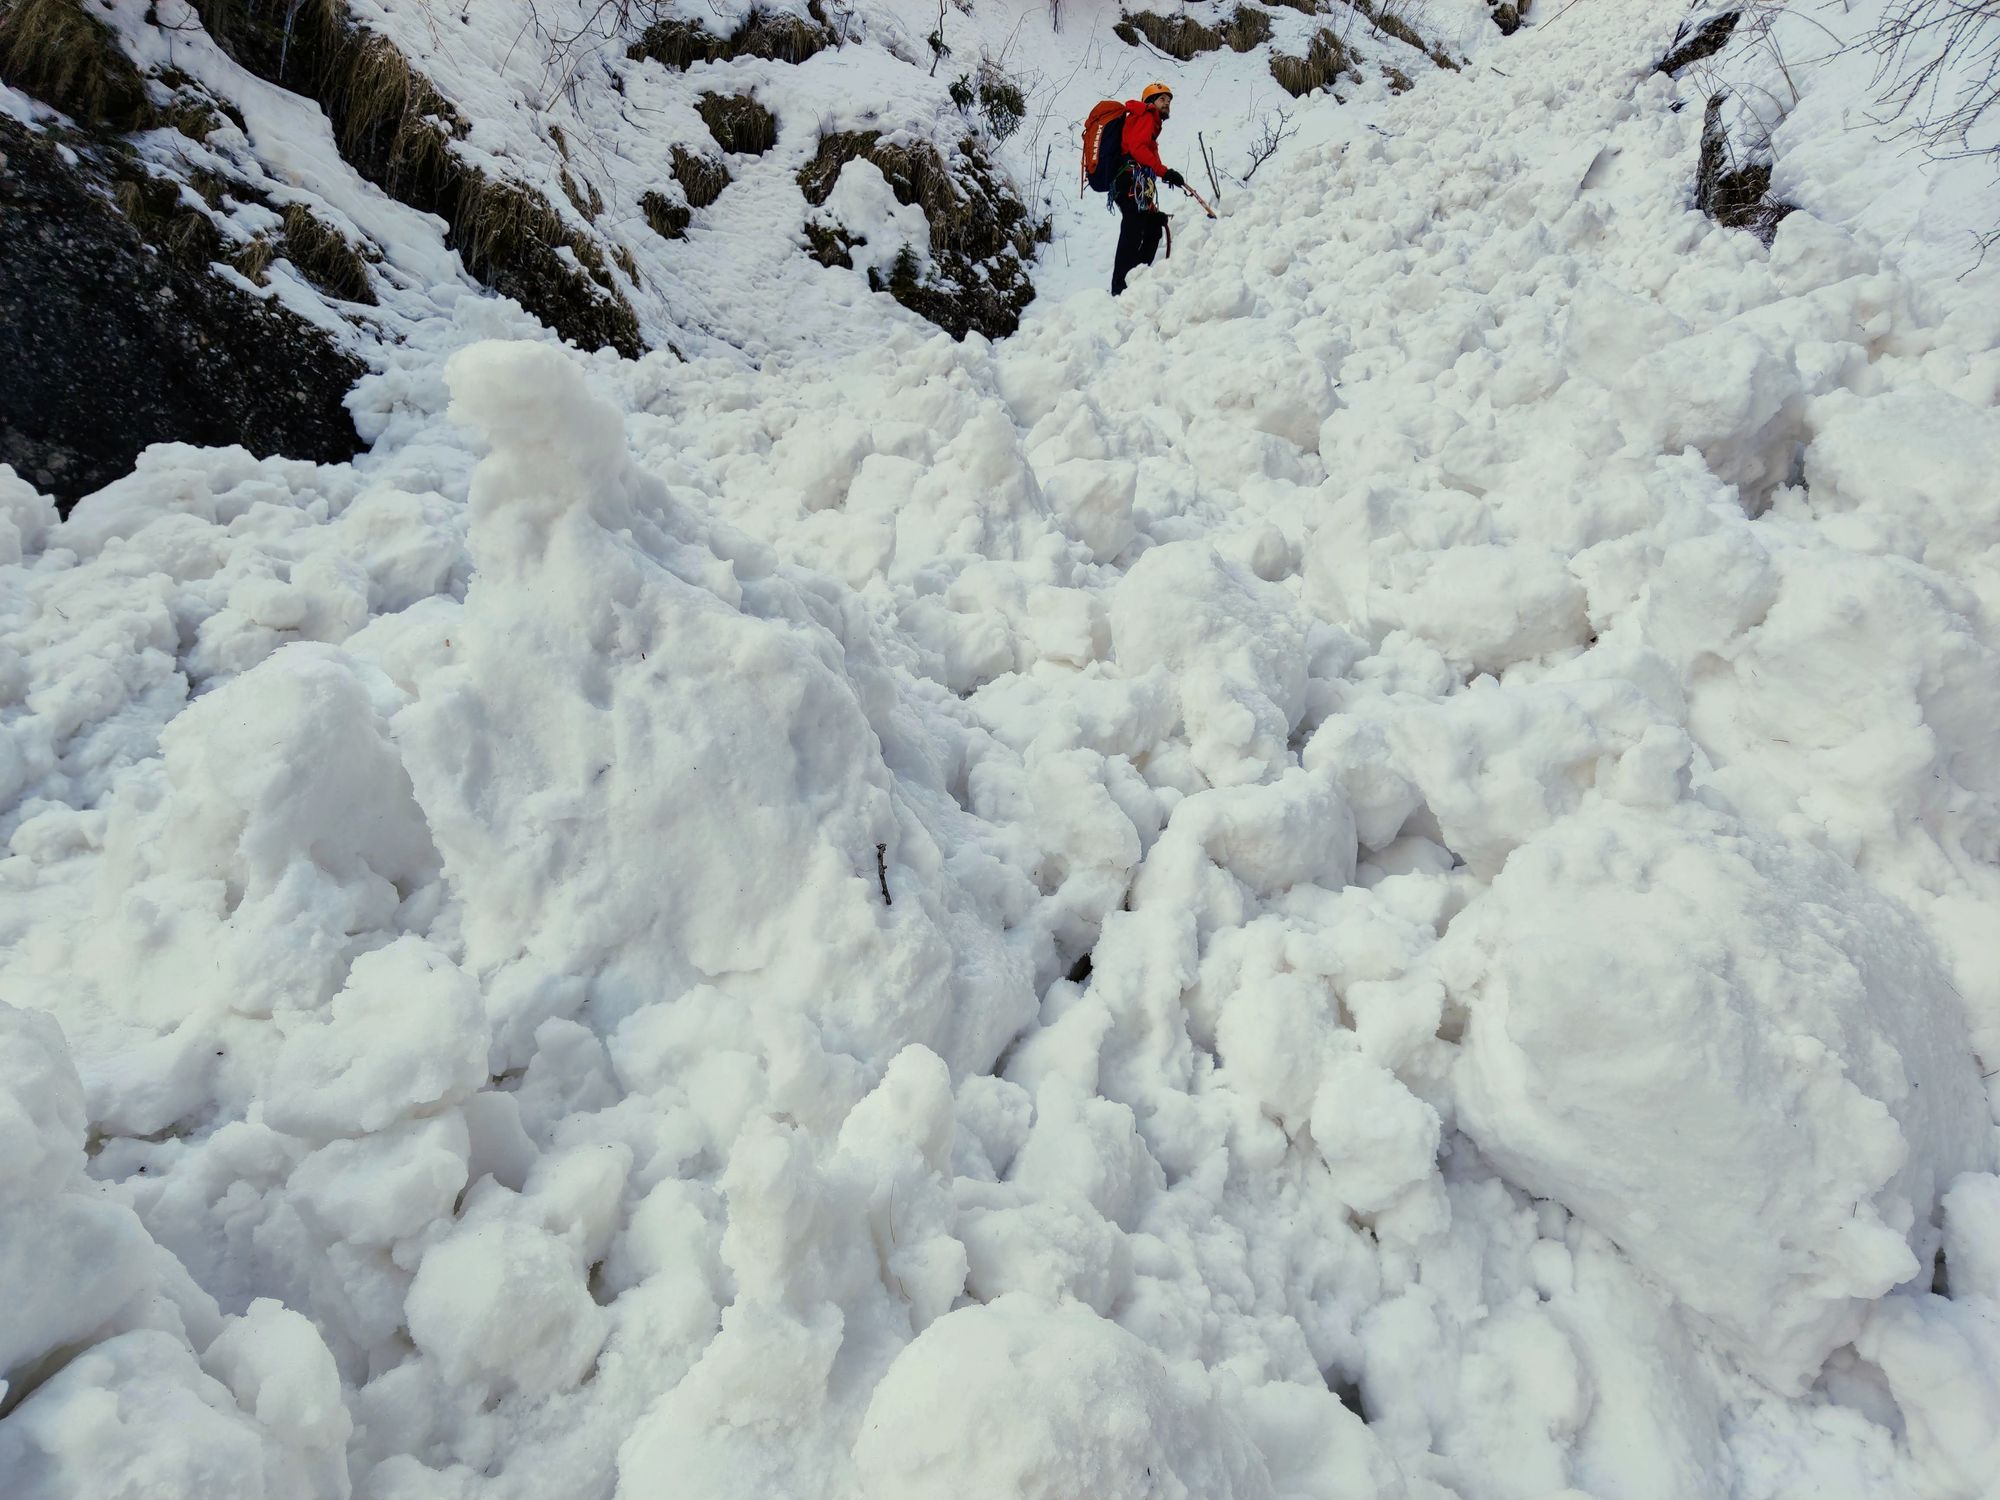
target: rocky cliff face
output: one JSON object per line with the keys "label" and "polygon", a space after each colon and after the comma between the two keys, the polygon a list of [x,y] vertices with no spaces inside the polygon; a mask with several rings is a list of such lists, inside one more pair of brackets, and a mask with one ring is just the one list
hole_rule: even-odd
{"label": "rocky cliff face", "polygon": [[[360,447],[342,398],[366,366],[300,316],[209,270],[204,237],[171,209],[178,192],[168,186],[165,212],[148,212],[145,174],[82,141],[69,146],[0,118],[0,347],[5,399],[0,401],[0,460],[66,506],[128,471],[141,449],[154,442],[244,446],[254,452],[337,462]],[[148,243],[142,222],[164,243]]]}

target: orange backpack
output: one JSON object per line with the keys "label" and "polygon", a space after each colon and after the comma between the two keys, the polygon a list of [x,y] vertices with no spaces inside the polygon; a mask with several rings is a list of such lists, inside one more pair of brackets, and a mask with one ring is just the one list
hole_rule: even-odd
{"label": "orange backpack", "polygon": [[1107,99],[1100,102],[1091,109],[1083,125],[1082,158],[1083,179],[1086,186],[1100,192],[1109,192],[1125,157],[1121,140],[1125,106],[1121,101]]}

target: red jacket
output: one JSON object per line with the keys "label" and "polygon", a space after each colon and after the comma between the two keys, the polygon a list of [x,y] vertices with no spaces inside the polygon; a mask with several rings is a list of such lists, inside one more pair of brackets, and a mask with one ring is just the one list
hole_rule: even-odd
{"label": "red jacket", "polygon": [[1136,163],[1161,176],[1168,170],[1160,156],[1156,145],[1161,123],[1158,115],[1144,102],[1126,101],[1121,143],[1125,154]]}

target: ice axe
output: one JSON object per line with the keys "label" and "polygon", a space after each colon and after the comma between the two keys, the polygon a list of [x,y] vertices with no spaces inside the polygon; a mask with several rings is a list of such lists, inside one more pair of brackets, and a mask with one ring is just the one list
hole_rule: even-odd
{"label": "ice axe", "polygon": [[1195,200],[1209,219],[1217,219],[1216,213],[1198,193],[1195,189],[1183,182],[1182,190]]}

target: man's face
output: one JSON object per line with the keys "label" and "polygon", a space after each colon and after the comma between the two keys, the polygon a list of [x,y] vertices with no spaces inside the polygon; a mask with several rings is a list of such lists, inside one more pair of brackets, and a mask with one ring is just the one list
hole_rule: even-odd
{"label": "man's face", "polygon": [[1156,95],[1151,102],[1151,106],[1162,121],[1168,119],[1171,112],[1172,98],[1170,94]]}

